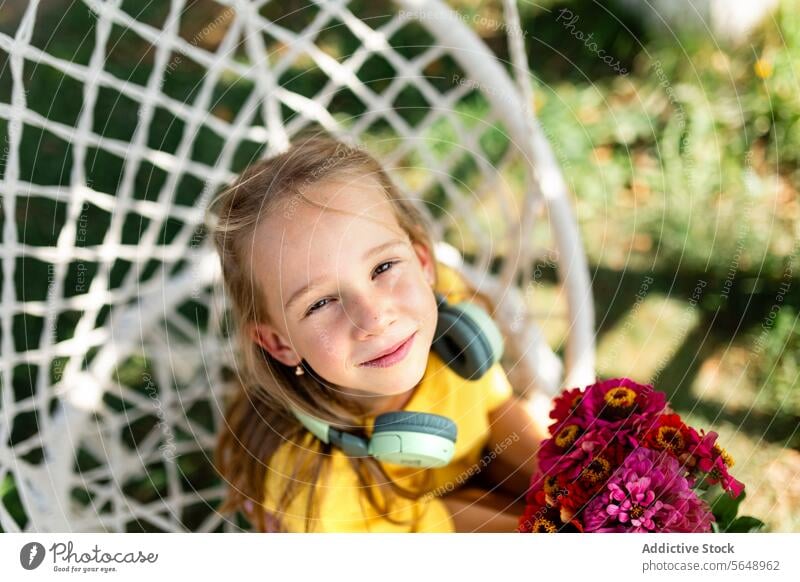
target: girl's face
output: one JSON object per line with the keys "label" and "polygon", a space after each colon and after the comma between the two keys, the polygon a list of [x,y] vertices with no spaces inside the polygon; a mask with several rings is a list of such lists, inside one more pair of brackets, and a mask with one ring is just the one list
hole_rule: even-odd
{"label": "girl's face", "polygon": [[[315,375],[354,396],[390,396],[408,391],[418,384],[425,371],[437,323],[437,306],[433,292],[434,262],[426,248],[413,244],[397,222],[390,203],[375,180],[368,176],[317,184],[304,190],[305,197],[326,208],[314,207],[298,196],[289,199],[282,209],[264,218],[255,232],[251,252],[254,276],[265,293],[270,323],[253,324],[252,338],[283,364],[294,366],[304,359]],[[364,365],[406,341],[390,366]]]}

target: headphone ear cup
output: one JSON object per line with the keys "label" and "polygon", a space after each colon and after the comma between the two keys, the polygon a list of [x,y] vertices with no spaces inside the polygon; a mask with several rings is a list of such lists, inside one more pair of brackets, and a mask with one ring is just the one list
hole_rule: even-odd
{"label": "headphone ear cup", "polygon": [[369,454],[381,461],[400,465],[431,468],[446,466],[450,461],[454,453],[457,434],[457,427],[454,421],[444,416],[428,413],[405,411],[395,411],[379,415],[375,418],[373,431],[368,450]]}
{"label": "headphone ear cup", "polygon": [[392,432],[403,431],[437,435],[441,436],[455,443],[457,436],[457,426],[453,420],[447,417],[435,414],[409,411],[393,411],[378,415],[374,420],[373,435],[384,432]]}
{"label": "headphone ear cup", "polygon": [[504,349],[502,333],[487,312],[475,305],[465,302],[452,305],[440,300],[437,327],[432,348],[452,370],[464,378],[472,380],[482,377],[496,362],[500,361]]}

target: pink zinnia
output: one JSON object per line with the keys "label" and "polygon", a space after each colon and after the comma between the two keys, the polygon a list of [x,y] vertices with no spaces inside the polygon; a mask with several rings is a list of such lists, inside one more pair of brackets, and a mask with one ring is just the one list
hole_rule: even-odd
{"label": "pink zinnia", "polygon": [[720,483],[724,490],[734,498],[740,497],[745,485],[729,474],[729,467],[733,465],[733,459],[717,442],[718,434],[713,431],[706,433],[701,429],[700,433],[688,426],[688,441],[687,451],[677,458],[691,471],[690,482],[695,482],[698,472],[707,473],[706,479],[709,484]]}
{"label": "pink zinnia", "polygon": [[556,421],[549,426],[550,434],[554,436],[559,432],[560,428],[566,424],[574,423],[583,426],[583,419],[575,415],[578,410],[583,396],[583,389],[577,388],[565,390],[553,400],[553,407],[548,416]]}
{"label": "pink zinnia", "polygon": [[631,443],[630,435],[626,431],[614,432],[607,430],[596,430],[585,433],[577,426],[567,423],[555,437],[543,441],[539,451],[539,466],[542,473],[551,475],[562,474],[570,480],[576,479],[584,468],[594,459],[598,456],[607,457],[612,463],[611,469],[616,468],[628,451],[636,446],[636,442]]}
{"label": "pink zinnia", "polygon": [[643,385],[626,378],[617,378],[595,383],[587,388],[582,400],[578,416],[585,416],[589,421],[584,425],[587,430],[604,428],[616,431],[625,430],[632,431],[637,435],[651,429],[666,408],[666,397],[663,392],[657,391],[650,385]]}
{"label": "pink zinnia", "polygon": [[680,464],[670,455],[639,447],[629,455],[608,482],[604,491],[590,502],[584,513],[584,524],[586,532],[709,532],[714,518],[707,505],[695,495],[681,471]]}

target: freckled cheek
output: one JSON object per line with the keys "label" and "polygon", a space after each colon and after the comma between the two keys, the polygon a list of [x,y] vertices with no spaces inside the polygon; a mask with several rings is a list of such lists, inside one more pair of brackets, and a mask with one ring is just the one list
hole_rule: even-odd
{"label": "freckled cheek", "polygon": [[307,359],[312,365],[315,361],[318,366],[340,366],[343,359],[348,352],[348,321],[346,317],[336,317],[334,318],[326,318],[324,322],[320,321],[309,327],[303,335],[303,344],[308,355]]}
{"label": "freckled cheek", "polygon": [[394,287],[393,291],[393,295],[397,304],[409,308],[418,312],[424,312],[425,309],[433,299],[431,290],[425,286],[413,281],[408,281]]}
{"label": "freckled cheek", "polygon": [[402,293],[398,295],[398,304],[401,305],[401,309],[421,325],[435,325],[437,314],[436,302],[431,290],[427,287],[416,285],[404,289]]}

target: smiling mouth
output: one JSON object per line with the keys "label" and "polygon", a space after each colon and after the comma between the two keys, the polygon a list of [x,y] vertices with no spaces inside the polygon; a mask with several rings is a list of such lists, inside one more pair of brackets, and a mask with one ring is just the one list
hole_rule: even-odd
{"label": "smiling mouth", "polygon": [[382,368],[389,367],[399,362],[404,359],[410,350],[417,333],[416,331],[393,351],[385,355],[363,363],[358,366],[361,367],[375,367]]}

